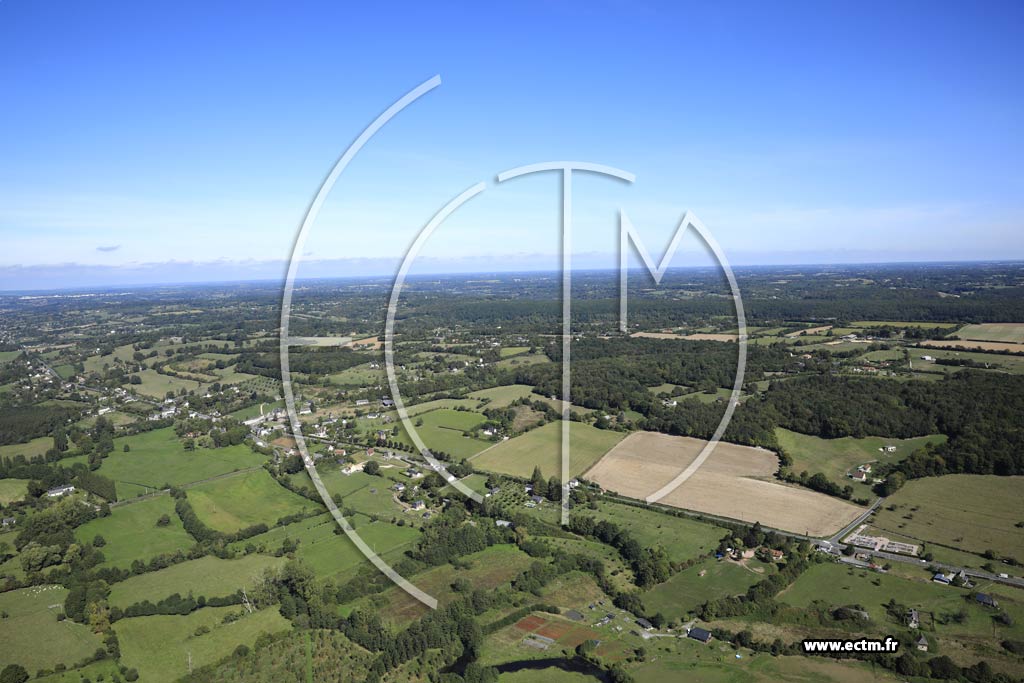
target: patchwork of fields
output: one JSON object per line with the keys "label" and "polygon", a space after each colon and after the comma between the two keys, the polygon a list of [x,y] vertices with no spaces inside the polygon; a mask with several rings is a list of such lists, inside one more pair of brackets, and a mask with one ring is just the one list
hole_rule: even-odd
{"label": "patchwork of fields", "polygon": [[[529,478],[535,468],[539,466],[544,477],[561,476],[561,421],[550,423],[493,447],[473,460],[474,467],[479,470],[489,471]],[[624,437],[622,433],[600,429],[578,422],[570,422],[570,476],[578,476],[587,470]]]}
{"label": "patchwork of fields", "polygon": [[[805,489],[783,485],[773,478],[778,465],[775,454],[764,450],[720,442],[709,459],[690,478],[660,501],[664,504],[753,523],[758,521],[767,526],[817,536],[827,536],[854,520],[864,510],[847,502]],[[604,488],[632,498],[644,499],[668,483],[694,461],[705,444],[702,440],[639,431],[629,436],[597,463],[585,476]]]}
{"label": "patchwork of fields", "polygon": [[[242,445],[192,451],[186,451],[170,427],[126,437],[115,439],[113,452],[103,460],[99,473],[116,481],[118,499],[124,499],[168,485],[180,485],[203,480],[230,472],[262,465],[264,458],[256,454],[247,446]],[[129,452],[124,451],[125,444],[129,447]]]}
{"label": "patchwork of fields", "polygon": [[946,475],[912,480],[886,500],[886,505],[875,514],[874,526],[888,531],[977,553],[991,549],[1002,555],[1024,560],[1024,532],[1017,525],[1024,521],[1024,476],[966,475]]}

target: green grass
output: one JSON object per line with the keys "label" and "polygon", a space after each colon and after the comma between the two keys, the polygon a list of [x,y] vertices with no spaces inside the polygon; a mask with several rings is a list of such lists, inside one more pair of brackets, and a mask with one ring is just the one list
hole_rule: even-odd
{"label": "green grass", "polygon": [[245,408],[232,412],[230,416],[243,421],[261,415],[261,405],[264,414],[271,412],[276,408],[281,408],[285,407],[284,400],[271,403],[254,404]]}
{"label": "green grass", "polygon": [[[886,505],[876,513],[874,525],[879,528],[977,553],[992,549],[1001,555],[1007,555],[1024,561],[1024,533],[1014,525],[1024,521],[1024,507],[1021,503],[1021,492],[1024,487],[1024,476],[1009,477],[990,475],[946,475],[909,481],[886,501]],[[892,505],[898,507],[894,512],[887,509]]]}
{"label": "green grass", "polygon": [[939,365],[935,363],[922,360],[922,356],[927,355],[937,359],[967,359],[986,365],[991,371],[1006,372],[1012,374],[1024,374],[1024,360],[1022,356],[928,347],[916,347],[910,349],[912,362],[914,369],[926,369],[932,372],[942,372],[948,374],[958,372],[964,368],[959,366]]}
{"label": "green grass", "polygon": [[0,482],[0,505],[7,505],[13,502],[21,500],[27,493],[28,480],[18,479],[2,479]]}
{"label": "green grass", "polygon": [[500,357],[505,358],[518,355],[523,354],[529,351],[530,347],[505,347],[500,349]]}
{"label": "green grass", "polygon": [[186,595],[190,592],[197,598],[201,595],[208,597],[221,597],[233,594],[239,589],[253,586],[266,568],[283,566],[287,559],[258,554],[252,554],[232,560],[226,560],[210,556],[184,562],[157,571],[137,575],[112,585],[109,600],[110,605],[123,608],[146,599],[155,602],[175,593]]}
{"label": "green grass", "polygon": [[[148,683],[170,683],[188,674],[188,664],[190,654],[193,668],[211,664],[230,654],[238,645],[245,644],[251,648],[261,633],[273,633],[290,630],[291,624],[279,614],[276,607],[266,608],[251,614],[246,614],[233,623],[222,623],[226,614],[240,612],[238,607],[204,608],[186,616],[153,616],[124,619],[117,622],[114,627],[119,639],[122,663],[139,671],[141,681]],[[197,629],[204,626],[210,629],[208,633],[194,635]]]}
{"label": "green grass", "polygon": [[[907,457],[914,451],[925,446],[929,442],[938,444],[946,441],[947,437],[943,435],[934,435],[903,440],[879,437],[823,439],[819,437],[806,435],[780,428],[776,428],[776,435],[779,445],[793,460],[791,470],[798,474],[805,471],[811,474],[819,472],[841,486],[854,485],[855,497],[867,496],[872,497],[868,487],[857,484],[847,477],[847,472],[855,471],[857,466],[873,461],[884,463],[896,463]],[[879,449],[890,445],[896,447],[896,451],[890,454]]]}
{"label": "green grass", "polygon": [[540,398],[533,395],[532,387],[528,385],[515,384],[513,385],[506,385],[477,391],[469,394],[470,397],[481,400],[486,398],[491,400],[486,407],[504,407],[509,405],[516,399],[525,397]]}
{"label": "green grass", "polygon": [[[110,516],[96,519],[75,529],[75,537],[84,544],[91,544],[96,535],[101,535],[107,543],[100,549],[106,559],[102,566],[127,567],[136,559],[145,561],[157,555],[187,549],[195,543],[184,529],[174,510],[174,501],[168,494],[141,501],[112,508]],[[157,526],[157,520],[163,515],[167,515],[171,522],[166,526]]]}
{"label": "green grass", "polygon": [[58,672],[42,677],[33,679],[33,683],[81,683],[86,678],[94,681],[103,680],[113,680],[114,673],[120,675],[118,664],[114,660],[104,659],[77,669],[72,669],[62,672]]}
{"label": "green grass", "polygon": [[200,390],[203,386],[200,382],[188,379],[183,379],[161,374],[152,369],[147,369],[135,374],[141,378],[141,384],[124,384],[125,388],[133,389],[140,394],[159,399],[163,399],[169,390],[177,394],[183,389],[190,391]]}
{"label": "green grass", "polygon": [[703,683],[776,683],[780,681],[795,683],[863,683],[867,681],[899,681],[905,679],[883,669],[853,660],[836,661],[822,657],[787,656],[777,657],[757,654],[741,649],[742,659],[736,659],[733,647],[721,649],[721,644],[714,641],[706,645],[687,639],[657,641],[658,655],[637,666],[628,669],[637,681],[645,683],[677,683],[681,681],[699,681]]}
{"label": "green grass", "polygon": [[955,335],[958,339],[970,340],[977,340],[1012,343],[1024,343],[1024,325],[1017,323],[1002,324],[998,323],[970,324],[957,331]]}
{"label": "green grass", "polygon": [[190,488],[187,493],[188,499],[200,520],[213,529],[229,533],[260,523],[271,526],[280,518],[314,508],[315,504],[281,486],[263,468],[255,471],[202,483]]}
{"label": "green grass", "polygon": [[850,326],[858,328],[887,326],[905,328],[935,328],[952,329],[957,327],[958,323],[950,323],[910,321],[892,321],[870,320],[856,321],[849,323]]}
{"label": "green grass", "polygon": [[14,360],[21,355],[22,351],[20,350],[13,350],[9,351],[0,351],[0,365],[9,363]]}
{"label": "green grass", "polygon": [[[968,599],[970,591],[938,584],[926,579],[914,580],[890,574],[881,574],[834,563],[813,565],[778,597],[781,602],[798,607],[806,607],[818,599],[832,606],[859,604],[871,615],[872,626],[884,630],[897,626],[887,614],[884,605],[894,598],[898,603],[940,616],[965,610],[967,617],[964,623],[935,624],[937,635],[993,636],[992,612]],[[1003,638],[1021,639],[1024,635],[1024,626],[1020,623],[1024,614],[1024,608],[1015,589],[995,586],[982,582],[974,590],[996,594],[1001,606],[1016,622],[1013,627],[1001,629]]]}
{"label": "green grass", "polygon": [[52,668],[59,663],[69,667],[89,656],[103,646],[102,639],[87,626],[74,623],[68,619],[60,623],[56,617],[63,609],[63,602],[68,592],[65,588],[57,586],[38,586],[30,588],[0,593],[0,610],[9,614],[8,618],[0,620],[0,669],[9,664],[20,664],[33,673],[41,668]]}
{"label": "green grass", "polygon": [[551,362],[545,353],[535,353],[505,358],[496,363],[495,367],[506,369]]}
{"label": "green grass", "polygon": [[[114,440],[115,449],[102,463],[98,473],[115,480],[119,499],[124,499],[167,484],[180,485],[203,480],[233,471],[263,465],[264,458],[243,445],[232,446],[216,449],[199,449],[193,452],[187,452],[170,427]],[[129,445],[131,452],[124,453],[123,448],[125,444]]]}
{"label": "green grass", "polygon": [[[445,605],[460,595],[453,590],[451,585],[456,578],[466,578],[475,589],[490,590],[508,582],[534,561],[515,545],[496,545],[462,558],[469,568],[456,570],[450,565],[444,565],[426,570],[409,578],[416,586],[438,599],[440,605]],[[396,626],[403,626],[427,613],[429,609],[395,585],[386,591],[379,597],[371,598],[373,609],[382,619]]]}
{"label": "green grass", "polygon": [[45,437],[40,437],[24,443],[15,444],[11,444],[0,446],[0,458],[9,458],[19,455],[23,455],[27,458],[45,454],[52,447],[54,442],[52,437],[47,436]]}
{"label": "green grass", "polygon": [[433,451],[449,453],[453,458],[461,460],[473,455],[492,445],[489,441],[463,436],[463,432],[473,430],[484,422],[485,418],[479,413],[446,409],[438,409],[418,416],[423,420],[423,425],[415,427],[423,442]]}
{"label": "green grass", "polygon": [[[642,598],[646,610],[650,613],[660,612],[669,619],[684,618],[688,613],[696,610],[709,599],[742,594],[752,585],[762,580],[771,570],[770,566],[755,560],[748,560],[748,567],[764,569],[764,573],[757,573],[734,562],[710,558],[676,574],[667,581],[643,593]],[[700,576],[700,571],[706,571],[704,577]]]}
{"label": "green grass", "polygon": [[[557,421],[543,426],[500,444],[472,461],[477,470],[491,471],[529,478],[535,466],[539,466],[545,477],[558,476],[561,471],[561,422]],[[570,475],[576,476],[586,471],[626,435],[622,433],[598,429],[582,423],[570,422]]]}
{"label": "green grass", "polygon": [[599,519],[607,520],[627,529],[640,544],[646,547],[660,546],[665,549],[672,561],[680,562],[714,550],[725,533],[726,529],[690,519],[663,514],[652,510],[614,503],[602,503],[594,516]]}
{"label": "green grass", "polygon": [[[340,467],[332,465],[330,466],[318,465],[317,469],[321,479],[328,491],[331,495],[338,494],[345,497],[365,487],[387,488],[391,485],[390,481],[381,477],[366,474],[362,472],[355,472],[349,475],[342,474]],[[296,485],[312,490],[316,490],[306,470],[303,470],[289,477]],[[364,455],[360,454],[360,459],[365,459]],[[394,470],[382,470],[382,472],[389,472]]]}
{"label": "green grass", "polygon": [[473,409],[479,405],[479,401],[472,399],[437,399],[409,406],[407,406],[406,411],[408,415],[414,416],[438,409],[445,408],[450,409],[458,407]]}
{"label": "green grass", "polygon": [[341,372],[330,375],[330,381],[335,384],[364,386],[379,385],[385,386],[387,382],[386,372],[382,366],[375,369],[370,367],[370,363],[367,363],[349,368]]}
{"label": "green grass", "polygon": [[[288,538],[299,542],[296,556],[312,568],[317,575],[323,577],[337,577],[349,574],[363,563],[368,562],[359,550],[345,535],[335,533],[338,524],[327,513],[282,527],[277,527],[265,533],[235,544],[234,548],[241,548],[251,544],[272,553]],[[385,521],[373,522],[361,517],[351,520],[359,534],[376,552],[387,560],[394,560],[414,544],[421,532],[408,526],[400,527]]]}

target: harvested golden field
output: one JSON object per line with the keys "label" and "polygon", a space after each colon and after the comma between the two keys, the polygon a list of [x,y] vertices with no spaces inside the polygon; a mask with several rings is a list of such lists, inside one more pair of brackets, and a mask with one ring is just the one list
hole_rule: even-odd
{"label": "harvested golden field", "polygon": [[[778,465],[775,454],[767,450],[724,443],[719,443],[707,461],[676,489],[659,501],[667,505],[750,522],[758,521],[767,526],[814,536],[827,536],[836,532],[863,512],[863,508],[807,489],[784,485],[773,478]],[[694,461],[706,442],[698,439],[647,432],[636,432],[623,440],[588,471],[585,476],[605,488],[626,496],[643,500],[668,483]]]}
{"label": "harvested golden field", "polygon": [[919,346],[939,348],[964,349],[972,350],[977,349],[985,351],[1006,351],[1014,353],[1024,353],[1024,344],[1005,342],[984,341],[970,340],[950,340],[930,340],[920,342]]}
{"label": "harvested golden field", "polygon": [[696,333],[694,334],[686,335],[684,338],[688,340],[703,341],[736,342],[738,338],[736,334],[718,333]]}

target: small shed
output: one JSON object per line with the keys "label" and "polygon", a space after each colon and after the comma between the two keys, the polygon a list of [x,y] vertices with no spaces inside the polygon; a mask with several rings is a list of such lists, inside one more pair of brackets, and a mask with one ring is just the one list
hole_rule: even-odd
{"label": "small shed", "polygon": [[712,636],[711,632],[707,630],[697,627],[689,629],[688,637],[699,641],[705,643],[709,642],[711,640]]}

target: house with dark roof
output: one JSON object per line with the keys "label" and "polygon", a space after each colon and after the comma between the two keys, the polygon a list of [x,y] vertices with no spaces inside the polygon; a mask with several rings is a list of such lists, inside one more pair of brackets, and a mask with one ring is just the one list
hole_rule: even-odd
{"label": "house with dark roof", "polygon": [[638,625],[645,630],[650,630],[654,628],[654,625],[649,621],[643,618],[638,618],[636,621],[637,625]]}
{"label": "house with dark roof", "polygon": [[919,639],[915,643],[918,650],[920,651],[927,652],[928,650],[929,644],[925,636],[921,635]]}
{"label": "house with dark roof", "polygon": [[975,596],[976,601],[981,604],[985,606],[994,608],[998,607],[998,601],[990,595],[983,593],[977,593]]}
{"label": "house with dark roof", "polygon": [[712,636],[711,632],[698,627],[694,627],[689,630],[688,637],[699,641],[705,643],[709,642],[711,640]]}

